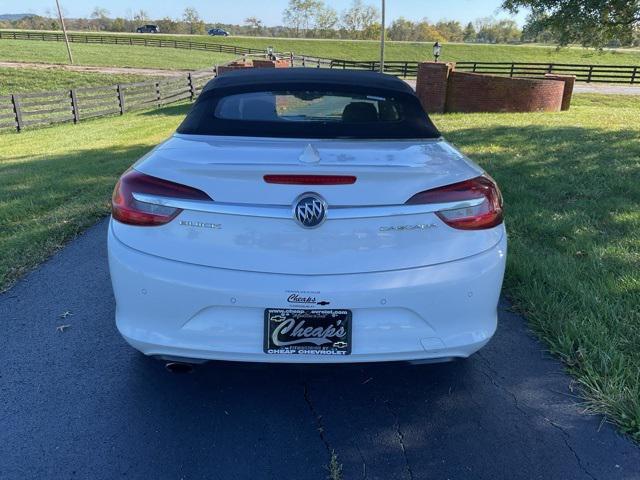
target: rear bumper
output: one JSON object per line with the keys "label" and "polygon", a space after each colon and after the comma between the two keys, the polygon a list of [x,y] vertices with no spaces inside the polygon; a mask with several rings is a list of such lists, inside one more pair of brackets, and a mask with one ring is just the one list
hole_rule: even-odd
{"label": "rear bumper", "polygon": [[[117,305],[116,318],[117,327],[127,342],[144,354],[170,358],[286,363],[339,363],[442,359],[454,357],[467,357],[485,345],[494,334],[497,324],[497,307],[506,260],[506,234],[492,249],[465,259],[428,267],[385,272],[341,275],[284,275],[228,270],[183,263],[145,254],[126,246],[115,237],[110,226],[108,242],[110,271]],[[350,309],[353,313],[352,355],[346,356],[268,355],[263,352],[264,308],[310,308],[314,306],[289,305],[286,300],[292,292],[310,293],[331,303],[329,308]]]}

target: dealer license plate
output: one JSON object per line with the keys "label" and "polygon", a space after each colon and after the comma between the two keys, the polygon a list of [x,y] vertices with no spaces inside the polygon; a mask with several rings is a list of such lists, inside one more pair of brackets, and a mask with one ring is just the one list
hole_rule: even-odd
{"label": "dealer license plate", "polygon": [[349,355],[351,351],[351,323],[352,315],[350,310],[341,310],[275,309],[266,309],[264,315],[264,353],[271,354],[327,355]]}

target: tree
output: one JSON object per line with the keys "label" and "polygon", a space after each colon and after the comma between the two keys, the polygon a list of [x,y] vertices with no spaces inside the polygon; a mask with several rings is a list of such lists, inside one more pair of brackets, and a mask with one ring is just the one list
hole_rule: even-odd
{"label": "tree", "polygon": [[414,23],[402,17],[399,17],[393,21],[387,31],[388,35],[391,40],[400,41],[406,41],[415,40],[414,35],[414,31],[415,27]]}
{"label": "tree", "polygon": [[353,0],[350,8],[343,12],[342,17],[342,23],[345,29],[349,34],[351,38],[361,38],[364,32],[369,30],[374,24],[379,22],[380,14],[379,10],[374,6],[364,4],[362,0]]}
{"label": "tree", "polygon": [[315,13],[313,21],[314,31],[322,38],[327,38],[335,35],[335,28],[339,21],[337,11],[331,7],[322,4]]}
{"label": "tree", "polygon": [[244,20],[244,24],[255,30],[259,30],[262,28],[263,24],[262,20],[254,16],[250,16],[252,17],[249,17]]}
{"label": "tree", "polygon": [[312,20],[318,10],[325,5],[319,0],[289,0],[288,6],[283,13],[283,20],[285,24],[292,26],[297,37],[301,32],[306,35]]}
{"label": "tree", "polygon": [[91,14],[91,18],[96,19],[104,19],[108,18],[109,12],[108,10],[102,7],[95,6],[94,9]]}
{"label": "tree", "polygon": [[522,33],[518,27],[515,21],[509,19],[497,20],[491,17],[476,20],[476,41],[483,43],[512,43],[520,41]]}
{"label": "tree", "polygon": [[127,26],[126,21],[123,17],[118,17],[113,20],[113,21],[111,25],[111,30],[115,32],[123,32],[127,31]]}
{"label": "tree", "polygon": [[179,22],[169,17],[165,17],[156,21],[161,33],[183,33],[184,29]]}
{"label": "tree", "polygon": [[548,30],[555,34],[560,45],[567,45],[571,43],[578,43],[586,47],[592,47],[601,48],[615,40],[624,45],[629,45],[633,43],[634,31],[640,27],[640,1],[636,0],[503,0],[502,7],[510,12],[515,13],[523,9],[530,9],[533,20],[529,25],[529,31],[536,31],[540,32]]}
{"label": "tree", "polygon": [[380,39],[382,32],[382,25],[378,22],[374,22],[367,26],[361,31],[360,36],[361,39],[372,40],[376,40]]}
{"label": "tree", "polygon": [[189,27],[189,33],[193,35],[194,34],[202,34],[205,30],[204,23],[200,17],[198,12],[195,8],[191,7],[186,7],[183,13],[183,20]]}
{"label": "tree", "polygon": [[446,41],[453,42],[463,42],[463,32],[462,25],[457,21],[442,20],[436,23],[435,27],[440,33]]}
{"label": "tree", "polygon": [[447,40],[444,37],[435,26],[431,24],[427,19],[423,19],[422,21],[416,24],[415,33],[415,40],[424,42],[427,41],[431,42],[434,41],[443,41]]}
{"label": "tree", "polygon": [[463,41],[466,42],[474,42],[476,39],[476,32],[474,26],[472,22],[469,22],[465,28],[463,32]]}
{"label": "tree", "polygon": [[148,13],[144,10],[140,9],[140,10],[133,14],[133,20],[138,23],[143,24],[149,21],[149,17]]}
{"label": "tree", "polygon": [[92,24],[93,23],[98,30],[107,30],[111,29],[111,20],[108,18],[109,12],[107,9],[100,7],[96,6],[90,15],[93,20]]}
{"label": "tree", "polygon": [[522,30],[522,41],[527,42],[554,43],[558,43],[558,40],[553,32],[548,29],[540,30],[538,26],[539,19],[537,15],[533,14],[527,15],[527,17]]}

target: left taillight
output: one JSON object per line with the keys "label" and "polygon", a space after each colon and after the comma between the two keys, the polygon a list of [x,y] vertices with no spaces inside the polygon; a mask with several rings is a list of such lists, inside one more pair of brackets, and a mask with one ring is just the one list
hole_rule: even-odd
{"label": "left taillight", "polygon": [[502,223],[503,219],[503,202],[501,193],[496,183],[489,176],[481,176],[468,180],[421,192],[415,195],[405,203],[410,204],[448,204],[462,203],[466,201],[483,200],[479,203],[472,206],[439,210],[436,213],[441,220],[451,227],[464,230],[476,230],[492,228]]}
{"label": "left taillight", "polygon": [[171,221],[180,213],[182,209],[139,201],[134,197],[134,193],[182,199],[197,200],[212,200],[207,194],[197,189],[155,177],[130,169],[122,175],[115,187],[112,197],[112,215],[115,220],[125,224],[143,226],[156,226],[165,224]]}

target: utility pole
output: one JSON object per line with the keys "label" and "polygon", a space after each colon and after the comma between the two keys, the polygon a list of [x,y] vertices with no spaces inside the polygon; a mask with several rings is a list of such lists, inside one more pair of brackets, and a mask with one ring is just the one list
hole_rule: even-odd
{"label": "utility pole", "polygon": [[381,32],[380,55],[380,73],[384,73],[384,69],[385,47],[385,0],[382,0],[381,9]]}
{"label": "utility pole", "polygon": [[66,30],[62,13],[60,5],[59,0],[56,0],[56,2],[59,18],[62,28],[66,46],[69,58],[70,64],[74,64],[73,59]]}

